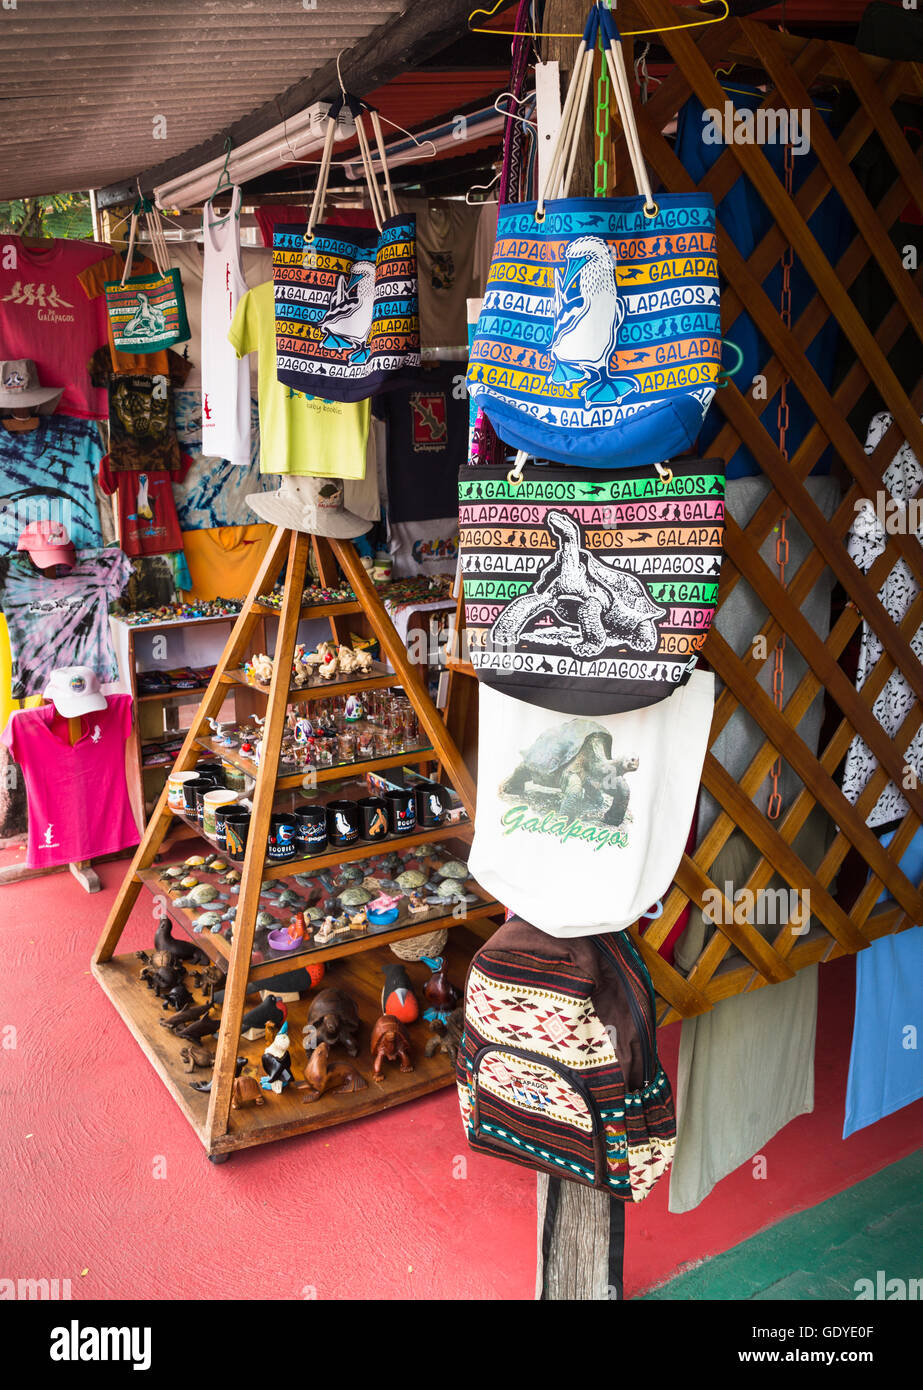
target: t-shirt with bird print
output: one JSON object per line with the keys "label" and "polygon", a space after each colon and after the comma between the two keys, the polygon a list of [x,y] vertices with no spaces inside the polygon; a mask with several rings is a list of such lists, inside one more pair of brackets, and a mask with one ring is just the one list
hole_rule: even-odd
{"label": "t-shirt with bird print", "polygon": [[179,471],[158,470],[147,472],[127,472],[112,468],[111,455],[106,455],[100,464],[99,481],[102,491],[107,495],[117,494],[117,503],[120,545],[125,554],[132,557],[178,551],[183,548],[182,534],[171,484],[172,480],[182,481],[194,461],[190,456],[182,453]]}

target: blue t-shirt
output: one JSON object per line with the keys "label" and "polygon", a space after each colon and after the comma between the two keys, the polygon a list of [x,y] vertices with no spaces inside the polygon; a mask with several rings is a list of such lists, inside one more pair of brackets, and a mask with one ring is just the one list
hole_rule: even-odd
{"label": "blue t-shirt", "polygon": [[0,555],[15,554],[20,533],[31,523],[48,520],[62,523],[77,551],[99,549],[103,542],[93,482],[104,453],[95,421],[63,416],[41,416],[35,430],[12,431],[0,422]]}

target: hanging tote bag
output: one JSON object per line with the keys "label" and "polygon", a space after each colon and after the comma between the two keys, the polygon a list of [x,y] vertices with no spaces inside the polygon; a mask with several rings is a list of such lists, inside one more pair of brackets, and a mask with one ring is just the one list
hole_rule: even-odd
{"label": "hanging tote bag", "polygon": [[[352,403],[416,379],[420,366],[415,217],[396,213],[378,114],[353,97],[340,97],[330,106],[319,176],[306,228],[290,223],[275,229],[273,262],[278,380],[285,386],[329,400]],[[338,116],[345,102],[352,112],[376,230],[321,225]],[[362,117],[363,108],[369,112],[384,177],[384,196],[378,185]]]}
{"label": "hanging tote bag", "polygon": [[683,856],[697,799],[714,707],[714,674],[698,670],[669,699],[643,709],[602,717],[573,717],[526,705],[479,683],[478,803],[469,869],[476,882],[518,916],[556,937],[584,936],[625,929],[665,896]]}
{"label": "hanging tote bag", "polygon": [[[180,270],[169,267],[169,256],[161,225],[150,200],[141,199],[132,213],[129,242],[121,281],[107,282],[104,287],[107,313],[110,321],[115,350],[144,355],[161,351],[190,337]],[[143,213],[151,242],[151,256],[157,273],[131,276],[139,213]]]}
{"label": "hanging tote bag", "polygon": [[468,653],[479,680],[520,700],[561,712],[608,715],[664,701],[690,678],[715,613],[722,553],[725,478],[722,460],[674,460],[667,470],[633,468],[616,471],[529,465],[509,473],[502,467],[467,467],[460,473],[459,543],[463,579]]}
{"label": "hanging tote bag", "polygon": [[[592,10],[578,50],[563,109],[560,131],[545,185],[537,202],[505,205],[499,211],[496,245],[471,354],[468,388],[505,444],[549,460],[613,468],[663,461],[691,448],[712,398],[721,364],[721,330],[714,201],[708,193],[652,194],[640,147],[620,39],[611,13],[601,4]],[[571,198],[567,197],[592,71],[594,46],[600,34],[640,197]]]}

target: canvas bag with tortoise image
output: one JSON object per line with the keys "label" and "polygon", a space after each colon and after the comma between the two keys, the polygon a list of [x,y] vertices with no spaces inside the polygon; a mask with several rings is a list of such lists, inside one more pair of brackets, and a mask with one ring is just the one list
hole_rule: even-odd
{"label": "canvas bag with tortoise image", "polygon": [[635,711],[596,717],[561,715],[514,699],[482,683],[479,692],[478,804],[469,869],[480,885],[518,916],[553,936],[576,937],[621,930],[631,925],[667,892],[681,861],[696,801],[714,707],[714,674],[700,669],[667,699]]}
{"label": "canvas bag with tortoise image", "polygon": [[610,715],[665,700],[688,680],[711,625],[717,602],[724,527],[725,470],[721,459],[673,460],[667,467],[628,468],[608,471],[539,465],[462,468],[459,483],[459,534],[468,654],[480,681],[523,701],[561,712]]}

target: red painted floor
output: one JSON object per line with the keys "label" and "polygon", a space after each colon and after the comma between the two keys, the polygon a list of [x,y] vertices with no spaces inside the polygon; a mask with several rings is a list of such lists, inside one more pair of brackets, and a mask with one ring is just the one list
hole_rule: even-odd
{"label": "red painted floor", "polygon": [[[89,956],[123,871],[121,864],[101,865],[104,892],[88,898],[66,872],[0,888],[0,1184],[0,1277],[71,1279],[74,1298],[300,1298],[531,1299],[534,1288],[534,1180],[522,1169],[465,1153],[454,1096],[449,1090],[349,1126],[240,1153],[219,1168],[208,1163],[201,1146],[88,971]],[[639,1292],[797,1210],[808,1207],[912,1151],[919,1143],[923,1103],[842,1142],[840,1135],[851,1026],[853,962],[845,960],[822,968],[816,1112],[789,1125],[766,1149],[770,1179],[753,1182],[748,1164],[724,1182],[696,1212],[669,1216],[665,1182],[628,1219],[626,1293]],[[123,938],[124,950],[150,945],[152,924],[144,894]],[[679,1028],[669,1028],[661,1039],[666,1069],[674,1075]]]}

